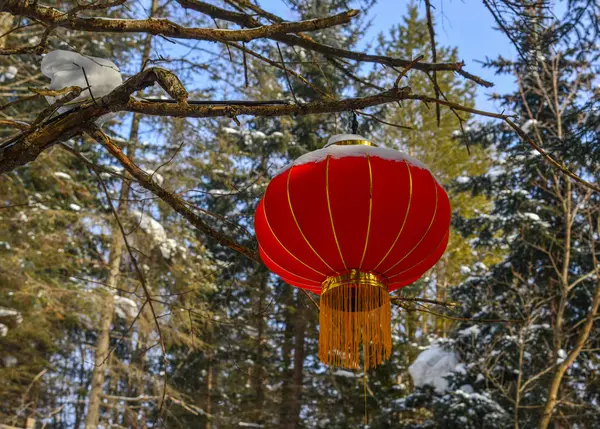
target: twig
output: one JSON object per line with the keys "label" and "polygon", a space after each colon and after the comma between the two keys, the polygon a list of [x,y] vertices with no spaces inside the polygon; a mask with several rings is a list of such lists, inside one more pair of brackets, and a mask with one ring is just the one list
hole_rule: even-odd
{"label": "twig", "polygon": [[298,100],[297,99],[292,85],[289,77],[287,68],[285,65],[284,59],[280,47],[279,43],[276,43],[282,68],[283,68],[287,83],[292,96],[296,104],[298,104]]}
{"label": "twig", "polygon": [[398,87],[401,80],[408,72],[411,69],[419,62],[424,58],[424,55],[419,55],[414,59],[407,65],[405,66],[398,76],[394,84],[394,87]]}
{"label": "twig", "polygon": [[[435,32],[433,24],[433,20],[431,11],[432,7],[430,0],[425,0],[426,12],[427,25],[429,33],[431,46],[432,60],[435,64],[437,61],[437,54],[435,36]],[[432,71],[433,76],[434,90],[436,99],[439,99],[440,96],[439,87],[437,84],[437,75],[436,70]],[[436,116],[438,128],[440,127],[441,117],[440,105],[436,103]]]}
{"label": "twig", "polygon": [[509,118],[503,118],[509,126],[524,140],[538,152],[540,153],[545,160],[568,176],[587,187],[597,192],[600,192],[600,186],[596,184],[587,181],[569,170],[568,168],[561,164],[537,144],[518,126]]}
{"label": "twig", "polygon": [[[160,415],[164,405],[166,395],[167,377],[167,371],[168,363],[166,355],[166,349],[160,325],[150,292],[143,274],[139,267],[130,245],[126,234],[117,212],[110,198],[110,194],[106,185],[95,168],[91,167],[96,175],[107,198],[110,209],[114,216],[122,236],[123,241],[127,250],[134,268],[142,286],[148,304],[156,326],[163,355],[164,373],[164,386],[162,398],[158,410],[158,415]],[[136,318],[141,314],[140,310]]]}
{"label": "twig", "polygon": [[388,122],[381,119],[376,116],[376,115],[364,112],[364,111],[357,110],[356,113],[360,114],[359,115],[368,117],[373,119],[376,121],[385,125],[391,126],[396,128],[408,130],[415,130],[411,127],[397,124]]}
{"label": "twig", "polygon": [[260,258],[256,252],[238,243],[233,239],[220,233],[209,226],[196,214],[191,210],[183,199],[177,195],[167,191],[151,179],[149,175],[142,170],[126,156],[118,146],[114,144],[110,138],[101,130],[97,127],[92,127],[89,131],[90,136],[104,146],[121,164],[143,187],[149,190],[168,204],[177,212],[183,216],[193,225],[209,237],[214,239],[221,244],[234,250],[242,254],[255,261],[260,262]]}

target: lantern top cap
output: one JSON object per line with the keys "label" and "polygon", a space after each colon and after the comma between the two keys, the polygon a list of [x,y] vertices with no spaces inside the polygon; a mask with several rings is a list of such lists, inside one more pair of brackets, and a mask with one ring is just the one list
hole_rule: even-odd
{"label": "lantern top cap", "polygon": [[330,137],[327,143],[324,148],[334,145],[354,145],[377,146],[368,140],[364,137],[360,135],[354,134],[337,134]]}

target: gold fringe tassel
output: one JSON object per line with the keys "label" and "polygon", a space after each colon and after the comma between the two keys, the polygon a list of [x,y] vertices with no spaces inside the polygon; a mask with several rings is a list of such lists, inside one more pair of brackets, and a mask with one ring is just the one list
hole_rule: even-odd
{"label": "gold fringe tassel", "polygon": [[330,277],[324,282],[320,302],[319,359],[327,365],[352,369],[360,369],[361,348],[363,357],[363,367],[365,371],[380,364],[390,356],[392,347],[391,336],[391,317],[390,300],[385,279],[381,276],[374,273],[364,273],[357,270],[352,270],[339,277]]}

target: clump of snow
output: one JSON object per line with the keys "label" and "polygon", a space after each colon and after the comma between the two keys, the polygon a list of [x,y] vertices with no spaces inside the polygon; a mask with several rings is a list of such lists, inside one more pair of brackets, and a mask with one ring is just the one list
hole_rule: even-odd
{"label": "clump of snow", "polygon": [[469,394],[475,393],[474,392],[473,386],[469,384],[465,384],[465,385],[460,386],[459,390],[462,392]]}
{"label": "clump of snow", "polygon": [[105,169],[113,171],[114,173],[121,174],[123,171],[123,167],[114,165],[107,165],[109,166],[105,166]]}
{"label": "clump of snow", "polygon": [[495,179],[505,173],[504,167],[500,166],[493,166],[493,167],[489,169],[485,175],[489,178],[491,179]]}
{"label": "clump of snow", "polygon": [[53,174],[55,177],[67,180],[72,180],[71,176],[69,174],[62,172],[54,172]]}
{"label": "clump of snow", "polygon": [[17,358],[13,356],[9,355],[7,355],[2,358],[3,366],[7,368],[10,368],[16,366],[17,362]]}
{"label": "clump of snow", "polygon": [[69,203],[69,207],[74,211],[80,211],[81,209],[81,207],[79,205],[72,203],[70,205]]}
{"label": "clump of snow", "polygon": [[335,376],[339,376],[349,378],[357,378],[358,376],[357,374],[352,372],[340,369],[338,369],[332,373]]}
{"label": "clump of snow", "polygon": [[567,352],[563,349],[559,349],[558,351],[557,365],[563,363],[564,361],[567,357]]}
{"label": "clump of snow", "polygon": [[174,256],[177,250],[177,242],[173,239],[168,238],[164,227],[157,221],[147,214],[136,211],[131,212],[135,218],[137,223],[142,230],[152,238],[154,245],[158,247],[162,255],[165,259],[169,259]]}
{"label": "clump of snow", "polygon": [[485,271],[489,269],[488,268],[483,262],[479,261],[472,266],[476,269],[481,271]]}
{"label": "clump of snow", "polygon": [[6,318],[10,317],[15,319],[16,323],[19,324],[23,321],[23,318],[20,312],[17,310],[5,307],[0,307],[0,318]]}
{"label": "clump of snow", "polygon": [[530,219],[534,221],[539,221],[541,220],[539,216],[539,215],[529,212],[525,212],[527,213],[523,213],[523,216]]}
{"label": "clump of snow", "polygon": [[456,182],[460,184],[465,184],[469,182],[470,180],[470,178],[466,176],[460,176],[456,178]]}
{"label": "clump of snow", "polygon": [[6,81],[7,80],[11,80],[15,78],[18,72],[18,71],[17,67],[11,65],[6,68],[6,70],[5,71],[3,67],[1,70],[0,77],[0,83],[2,83]]}
{"label": "clump of snow", "polygon": [[521,128],[525,133],[529,133],[533,127],[537,126],[539,123],[537,120],[533,119],[528,119],[521,127]]}
{"label": "clump of snow", "polygon": [[244,422],[240,422],[239,421],[238,426],[242,427],[257,428],[263,428],[266,427],[262,424],[250,423]]}
{"label": "clump of snow", "polygon": [[480,330],[479,326],[475,325],[473,325],[465,329],[458,331],[457,333],[459,337],[471,337],[475,338],[479,335],[481,330]]}
{"label": "clump of snow", "polygon": [[0,337],[5,337],[7,335],[8,331],[8,327],[4,324],[0,323]]}
{"label": "clump of snow", "polygon": [[207,193],[214,196],[223,196],[235,194],[237,192],[232,192],[227,190],[219,189],[212,189],[207,192]]}
{"label": "clump of snow", "polygon": [[146,170],[146,173],[152,177],[152,180],[160,186],[164,183],[164,177],[159,173],[152,169],[148,170]]}
{"label": "clump of snow", "polygon": [[136,303],[132,300],[128,298],[120,296],[115,296],[115,312],[117,316],[122,319],[132,319],[136,317],[138,313],[138,307]]}
{"label": "clump of snow", "polygon": [[222,128],[222,129],[226,134],[230,134],[237,135],[241,133],[237,130],[232,128],[226,127]]}
{"label": "clump of snow", "polygon": [[456,371],[456,369],[459,364],[458,355],[454,352],[445,350],[438,344],[433,344],[427,350],[423,351],[409,367],[409,372],[416,387],[421,387],[427,385],[434,387],[435,391],[440,394],[444,393],[448,388],[448,381],[445,377]]}
{"label": "clump of snow", "polygon": [[547,222],[542,220],[538,214],[530,212],[526,212],[524,213],[518,213],[518,215],[522,218],[533,222],[539,225],[547,228],[551,225]]}
{"label": "clump of snow", "polygon": [[[61,113],[71,110],[79,104],[91,98],[91,94],[95,98],[99,98],[108,94],[123,82],[119,68],[111,61],[106,59],[82,55],[78,53],[62,50],[55,50],[43,57],[41,64],[41,70],[44,75],[51,79],[50,89],[58,90],[71,86],[77,86],[81,88],[87,88],[89,83],[90,88],[84,91],[76,98],[57,111]],[[47,100],[51,105],[58,98],[47,96]],[[103,115],[106,117],[100,118],[97,122],[103,122],[113,115]]]}

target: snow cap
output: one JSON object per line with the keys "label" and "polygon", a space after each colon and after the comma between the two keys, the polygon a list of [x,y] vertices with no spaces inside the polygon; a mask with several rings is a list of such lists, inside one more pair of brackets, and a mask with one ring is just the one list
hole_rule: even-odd
{"label": "snow cap", "polygon": [[[346,157],[377,157],[388,160],[399,162],[406,162],[414,167],[429,170],[427,166],[418,160],[405,153],[393,149],[368,145],[362,142],[373,144],[369,140],[359,135],[351,134],[339,134],[331,137],[326,145],[321,149],[304,154],[280,170],[276,175],[282,174],[290,168],[294,166],[323,161],[329,156],[333,159],[338,159]],[[351,141],[356,140],[357,144],[348,144],[338,145],[337,143],[342,142]]]}
{"label": "snow cap", "polygon": [[[60,50],[54,50],[43,57],[41,64],[41,72],[51,80],[50,89],[59,90],[71,86],[88,87],[88,82],[94,98],[99,98],[109,93],[123,82],[119,68],[111,60],[89,56],[85,56],[75,52]],[[62,113],[72,109],[79,103],[90,98],[90,89],[84,91],[68,105],[61,107],[57,112]],[[56,97],[47,96],[46,100],[51,104],[55,102]],[[85,68],[85,76],[83,71]]]}
{"label": "snow cap", "polygon": [[355,134],[337,134],[330,137],[326,145],[324,146],[325,148],[336,144],[340,142],[351,141],[357,141],[357,144],[362,144],[358,142],[368,142],[376,146],[363,136]]}

